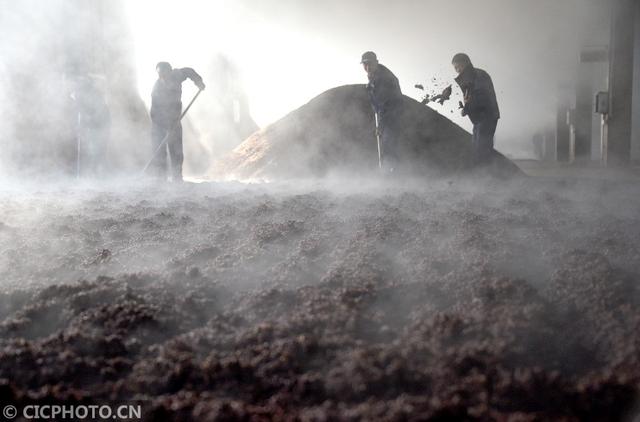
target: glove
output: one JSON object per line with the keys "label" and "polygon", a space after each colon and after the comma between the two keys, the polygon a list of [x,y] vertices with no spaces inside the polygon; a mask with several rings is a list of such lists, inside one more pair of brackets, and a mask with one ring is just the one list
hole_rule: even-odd
{"label": "glove", "polygon": [[466,109],[464,105],[460,100],[459,103],[459,108],[461,111],[461,116],[463,116],[463,117],[467,115],[467,113]]}
{"label": "glove", "polygon": [[196,85],[200,90],[204,90],[205,89],[205,85],[203,81],[201,79],[200,81],[196,83]]}
{"label": "glove", "polygon": [[444,103],[444,102],[450,99],[452,92],[452,86],[450,85],[444,89],[440,96],[440,98],[439,102],[442,106]]}

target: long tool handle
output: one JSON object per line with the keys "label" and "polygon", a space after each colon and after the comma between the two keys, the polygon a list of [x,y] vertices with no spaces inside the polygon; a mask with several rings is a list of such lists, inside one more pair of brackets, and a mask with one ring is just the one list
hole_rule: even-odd
{"label": "long tool handle", "polygon": [[152,155],[151,158],[143,168],[142,173],[144,174],[153,161],[160,150],[166,143],[169,137],[176,129],[178,125],[183,118],[187,113],[195,101],[202,91],[200,88],[198,91],[182,113],[180,117],[174,124],[167,133]]}
{"label": "long tool handle", "polygon": [[377,140],[378,156],[379,168],[382,169],[383,158],[382,151],[379,126],[379,116],[377,112],[375,114],[376,136]]}

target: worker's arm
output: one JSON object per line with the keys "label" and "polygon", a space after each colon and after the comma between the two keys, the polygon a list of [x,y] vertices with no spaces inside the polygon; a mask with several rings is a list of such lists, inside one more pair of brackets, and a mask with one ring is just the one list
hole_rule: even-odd
{"label": "worker's arm", "polygon": [[461,116],[467,116],[468,113],[467,106],[470,100],[470,92],[471,88],[469,84],[463,81],[462,74],[454,79],[457,84],[462,92],[463,97],[463,101],[459,101],[459,108],[461,111]]}
{"label": "worker's arm", "polygon": [[205,85],[202,78],[194,69],[186,67],[184,68],[178,69],[181,74],[182,81],[186,80],[187,78],[193,81],[196,86],[201,90],[205,90]]}
{"label": "worker's arm", "polygon": [[376,93],[379,108],[378,113],[384,114],[391,111],[402,99],[402,93],[398,81],[395,77],[387,77],[389,78],[381,79],[378,83],[378,89]]}
{"label": "worker's arm", "polygon": [[375,90],[375,85],[373,81],[370,81],[366,86],[367,93],[370,101],[370,104],[374,113],[378,113],[378,105],[376,101]]}
{"label": "worker's arm", "polygon": [[489,108],[490,94],[487,90],[483,89],[474,89],[466,99],[464,109],[467,114],[479,113]]}

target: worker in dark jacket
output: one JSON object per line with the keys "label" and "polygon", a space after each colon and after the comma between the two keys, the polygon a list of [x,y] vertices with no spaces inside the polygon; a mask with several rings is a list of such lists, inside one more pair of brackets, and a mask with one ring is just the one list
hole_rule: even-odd
{"label": "worker in dark jacket", "polygon": [[402,94],[398,79],[388,68],[378,62],[377,56],[373,51],[363,53],[361,63],[367,73],[369,82],[367,88],[372,107],[378,118],[378,134],[381,138],[384,167],[391,172],[397,164],[397,147],[402,135],[401,119],[402,109]]}
{"label": "worker in dark jacket", "polygon": [[[168,62],[161,62],[155,67],[159,77],[154,86],[152,92],[152,101],[150,114],[152,122],[152,148],[155,155],[151,164],[157,177],[166,179],[167,155],[166,149],[168,149],[171,165],[171,175],[174,182],[182,181],[183,148],[182,143],[182,127],[179,120],[182,112],[182,84],[187,78],[192,80],[201,91],[205,88],[202,78],[192,68],[173,69]],[[157,149],[167,136],[166,144],[158,152]]]}
{"label": "worker in dark jacket", "polygon": [[460,53],[453,57],[452,63],[458,76],[455,80],[463,92],[464,100],[461,112],[463,116],[468,116],[473,124],[473,141],[475,164],[479,165],[488,164],[491,159],[494,142],[494,136],[500,115],[493,83],[490,76],[486,71],[474,67],[468,55]]}

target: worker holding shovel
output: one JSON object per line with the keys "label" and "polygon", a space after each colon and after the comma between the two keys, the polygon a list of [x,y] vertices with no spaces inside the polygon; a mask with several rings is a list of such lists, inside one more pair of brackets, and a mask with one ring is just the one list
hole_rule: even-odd
{"label": "worker holding shovel", "polygon": [[402,128],[400,122],[402,106],[402,94],[397,77],[386,67],[378,62],[377,55],[369,50],[362,55],[361,63],[367,74],[369,82],[367,88],[372,107],[375,113],[376,129],[376,135],[378,139],[378,149],[379,167],[391,172],[397,165],[397,148],[401,135]]}
{"label": "worker holding shovel", "polygon": [[472,139],[474,152],[474,166],[485,166],[491,163],[494,144],[494,136],[500,115],[497,99],[492,79],[487,72],[481,69],[474,67],[468,55],[463,53],[457,53],[452,60],[452,64],[458,76],[455,80],[463,92],[464,103],[460,102],[461,116],[468,116],[473,124],[473,135]]}
{"label": "worker holding shovel", "polygon": [[[144,171],[151,166],[154,176],[161,180],[166,180],[167,160],[167,148],[170,159],[171,179],[174,182],[182,182],[183,151],[182,140],[182,127],[180,121],[197,96],[205,87],[201,76],[190,68],[173,69],[169,62],[161,62],[155,67],[159,77],[153,88],[151,109],[150,113],[152,122],[152,148],[153,154]],[[182,111],[182,83],[187,79],[191,79],[198,88],[198,92],[185,111]]]}

